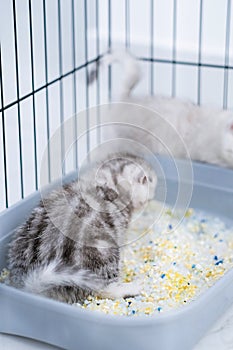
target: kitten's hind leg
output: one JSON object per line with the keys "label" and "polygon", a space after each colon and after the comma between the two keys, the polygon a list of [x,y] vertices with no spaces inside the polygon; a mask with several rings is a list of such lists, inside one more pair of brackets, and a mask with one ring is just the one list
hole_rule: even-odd
{"label": "kitten's hind leg", "polygon": [[101,297],[112,299],[121,298],[132,297],[138,295],[142,292],[142,284],[136,281],[135,282],[123,283],[118,282],[114,282],[108,285],[105,289],[100,292]]}

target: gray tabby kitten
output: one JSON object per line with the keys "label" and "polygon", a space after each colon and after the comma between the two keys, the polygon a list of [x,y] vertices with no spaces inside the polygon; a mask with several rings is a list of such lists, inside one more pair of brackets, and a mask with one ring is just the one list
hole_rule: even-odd
{"label": "gray tabby kitten", "polygon": [[10,283],[18,288],[69,303],[82,302],[89,294],[112,298],[131,296],[140,294],[140,285],[134,282],[130,283],[118,283],[120,256],[120,249],[125,240],[125,235],[133,210],[142,207],[148,200],[153,198],[157,180],[155,173],[147,162],[141,158],[130,155],[115,155],[103,163],[99,164],[85,174],[85,179],[80,179],[51,192],[32,212],[30,216],[24,224],[18,228],[10,245],[8,256],[10,275]]}

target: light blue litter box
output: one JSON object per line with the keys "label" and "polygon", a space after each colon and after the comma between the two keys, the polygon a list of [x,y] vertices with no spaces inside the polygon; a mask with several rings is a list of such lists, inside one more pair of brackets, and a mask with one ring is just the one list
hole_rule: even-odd
{"label": "light blue litter box", "polygon": [[[230,271],[212,287],[191,303],[178,310],[149,317],[131,318],[116,316],[111,316],[83,310],[75,307],[23,292],[2,284],[0,286],[0,332],[18,335],[35,339],[69,350],[75,350],[79,349],[86,350],[127,350],[131,349],[138,350],[188,350],[192,348],[213,324],[233,302],[233,271]],[[190,206],[213,214],[221,218],[230,226],[233,221],[233,171],[213,166],[193,162],[194,186]],[[0,269],[6,266],[7,245],[15,228],[23,222],[40,198],[40,194],[36,193],[30,197],[22,201],[0,215]],[[177,179],[174,166],[170,160],[164,157],[159,157],[159,161],[166,175],[167,191],[166,203],[170,204],[174,202],[177,189]],[[70,181],[76,175],[72,174],[65,180]],[[181,166],[185,165],[185,161],[178,161]]]}

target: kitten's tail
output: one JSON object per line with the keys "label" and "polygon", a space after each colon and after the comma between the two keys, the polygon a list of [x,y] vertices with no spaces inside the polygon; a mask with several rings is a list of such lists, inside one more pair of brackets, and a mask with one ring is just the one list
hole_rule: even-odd
{"label": "kitten's tail", "polygon": [[29,272],[24,283],[24,290],[37,294],[42,294],[54,287],[63,286],[73,286],[79,287],[83,289],[87,289],[98,292],[106,286],[106,281],[100,277],[96,275],[90,271],[82,269],[75,271],[71,269],[67,268],[62,268],[58,269],[58,262],[52,262],[47,265],[43,267],[39,267]]}
{"label": "kitten's tail", "polygon": [[99,70],[101,66],[105,67],[111,65],[116,62],[121,64],[123,68],[123,73],[124,79],[122,83],[122,87],[120,95],[122,99],[128,98],[131,92],[136,85],[139,81],[141,77],[141,72],[137,60],[130,54],[126,51],[114,51],[114,52],[106,54],[97,62],[96,68],[91,71],[89,76],[88,83],[90,84],[95,81],[98,75]]}

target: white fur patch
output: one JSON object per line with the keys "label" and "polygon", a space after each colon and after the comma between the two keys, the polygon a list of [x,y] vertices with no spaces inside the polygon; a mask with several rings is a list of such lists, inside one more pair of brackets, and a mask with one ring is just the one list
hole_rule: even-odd
{"label": "white fur patch", "polygon": [[29,273],[25,281],[24,290],[34,293],[41,294],[47,290],[55,286],[77,286],[81,288],[88,289],[95,291],[99,291],[104,284],[104,280],[99,277],[91,272],[86,270],[80,270],[76,272],[72,273],[67,269],[64,268],[62,271],[55,271],[58,265],[58,261],[54,261],[46,266],[36,268]]}
{"label": "white fur patch", "polygon": [[142,284],[137,281],[133,281],[135,282],[123,283],[115,282],[108,285],[108,287],[101,292],[101,296],[107,298],[113,299],[118,298],[122,298],[131,296],[132,297],[140,294],[142,290]]}

